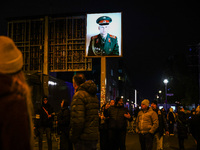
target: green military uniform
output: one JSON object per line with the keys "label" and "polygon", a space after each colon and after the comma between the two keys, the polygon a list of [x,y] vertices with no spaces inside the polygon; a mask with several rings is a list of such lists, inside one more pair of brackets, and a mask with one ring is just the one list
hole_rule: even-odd
{"label": "green military uniform", "polygon": [[117,37],[109,34],[107,34],[107,38],[104,40],[101,36],[100,34],[92,37],[91,38],[91,39],[89,47],[88,56],[110,56],[119,55],[119,48],[117,40]]}
{"label": "green military uniform", "polygon": [[[119,56],[119,48],[118,44],[117,37],[108,33],[105,39],[99,34],[91,37],[90,44],[88,50],[88,56]],[[106,16],[101,16],[103,17],[99,17],[96,21],[96,23],[102,26],[105,25],[110,25],[108,24],[112,22],[112,19],[110,17]]]}

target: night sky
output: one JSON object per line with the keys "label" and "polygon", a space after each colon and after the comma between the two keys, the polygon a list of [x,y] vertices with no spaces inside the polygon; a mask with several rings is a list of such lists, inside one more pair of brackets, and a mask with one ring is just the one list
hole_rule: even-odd
{"label": "night sky", "polygon": [[[59,0],[55,1],[51,0],[46,1],[42,0],[24,1],[4,1],[1,5],[0,14],[0,34],[6,35],[6,26],[7,26],[5,18],[14,17],[32,16],[43,15],[74,13],[87,13],[110,12],[122,12],[123,28],[123,54],[126,66],[129,69],[132,82],[135,88],[142,93],[145,98],[152,98],[156,93],[163,79],[163,68],[168,57],[175,54],[181,53],[187,45],[199,44],[200,40],[200,10],[197,2],[195,3],[191,1],[187,3],[182,2],[180,3],[165,1],[161,1],[158,3],[148,2],[150,3],[136,3],[133,1],[105,0],[98,1],[90,0],[81,0],[83,1],[75,0]],[[116,58],[108,58],[112,60]]]}

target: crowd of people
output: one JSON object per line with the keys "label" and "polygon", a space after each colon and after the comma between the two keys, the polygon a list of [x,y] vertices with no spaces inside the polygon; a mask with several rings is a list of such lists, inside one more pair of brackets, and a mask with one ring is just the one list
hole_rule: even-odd
{"label": "crowd of people", "polygon": [[[100,150],[126,150],[127,121],[131,122],[135,116],[136,120],[136,126],[135,130],[139,137],[140,144],[142,150],[152,150],[154,143],[157,150],[163,150],[163,135],[167,135],[174,136],[174,125],[177,124],[177,132],[180,150],[184,150],[184,140],[187,139],[189,133],[191,133],[195,140],[197,145],[197,150],[200,150],[200,105],[195,110],[185,113],[184,107],[179,107],[176,114],[171,107],[168,113],[163,109],[159,110],[156,99],[150,103],[149,99],[144,99],[141,103],[141,111],[138,106],[132,114],[128,109],[124,107],[123,99],[119,97],[106,103],[100,108],[99,101],[96,94],[97,92],[97,85],[91,80],[86,80],[84,74],[75,74],[72,79],[75,92],[70,105],[68,101],[64,100],[61,101],[61,109],[58,113],[56,122],[59,135],[60,135],[60,150],[97,150],[98,139],[100,142]],[[48,150],[52,150],[52,143],[51,130],[52,130],[55,113],[52,106],[49,104],[47,95],[44,97],[40,109],[36,112],[38,115],[33,125],[32,117],[33,111],[31,99],[30,88],[26,82],[25,76],[22,71],[23,59],[21,51],[17,48],[12,39],[4,36],[0,36],[0,92],[0,150],[32,150],[34,147],[34,128],[39,139],[39,150],[42,150],[43,133],[46,134],[48,146]]]}

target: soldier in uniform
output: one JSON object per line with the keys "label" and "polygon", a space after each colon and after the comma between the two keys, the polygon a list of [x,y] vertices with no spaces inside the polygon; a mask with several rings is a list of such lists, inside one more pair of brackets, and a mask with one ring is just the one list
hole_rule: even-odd
{"label": "soldier in uniform", "polygon": [[90,43],[88,51],[88,56],[119,56],[119,48],[118,44],[117,37],[108,33],[109,27],[109,23],[113,22],[112,21],[112,19],[110,17],[106,16],[101,16],[103,17],[99,17],[96,21],[97,25],[98,23],[99,25],[98,29],[100,30],[100,34],[96,35],[91,37]]}

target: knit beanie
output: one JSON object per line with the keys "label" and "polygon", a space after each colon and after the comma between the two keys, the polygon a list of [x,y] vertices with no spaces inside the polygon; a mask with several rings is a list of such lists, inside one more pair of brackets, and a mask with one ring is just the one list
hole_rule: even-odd
{"label": "knit beanie", "polygon": [[148,99],[145,99],[140,103],[149,107],[149,100]]}
{"label": "knit beanie", "polygon": [[23,59],[21,51],[17,48],[13,41],[13,40],[8,37],[4,36],[0,36],[0,73],[6,74],[10,74],[15,73],[22,69],[23,65]]}

